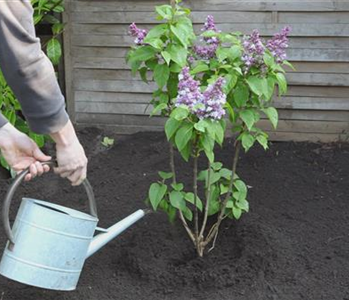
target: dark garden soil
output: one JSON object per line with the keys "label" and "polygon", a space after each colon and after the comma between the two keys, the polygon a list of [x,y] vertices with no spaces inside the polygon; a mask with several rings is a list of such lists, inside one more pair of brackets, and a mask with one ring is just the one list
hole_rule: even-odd
{"label": "dark garden soil", "polygon": [[[0,300],[7,300],[129,300],[188,300],[192,299],[223,300],[300,300],[349,300],[349,144],[273,143],[268,153],[257,147],[246,154],[242,154],[238,168],[239,174],[251,187],[249,191],[250,213],[244,215],[240,221],[225,220],[214,250],[201,259],[197,257],[179,221],[169,224],[165,215],[160,213],[148,215],[86,262],[77,290],[72,292],[61,292],[49,291],[26,286],[0,277]],[[123,137],[108,135],[115,137],[115,145],[109,149],[102,148],[100,141],[106,133],[94,128],[80,130],[80,136],[89,156],[89,179],[94,187],[99,207],[100,226],[108,226],[144,206],[143,202],[150,183],[157,179],[157,170],[168,170],[167,144],[162,134],[144,133]],[[50,200],[80,209],[86,209],[83,188],[71,188],[68,183],[51,174],[24,185],[18,193],[17,202],[12,209],[12,219],[19,204],[19,197],[25,195],[40,199]],[[227,165],[231,165],[232,141],[227,139],[225,149],[217,155],[217,159]],[[184,164],[177,158],[180,173],[179,180],[191,183],[191,168]],[[0,198],[4,197],[9,181],[0,179]],[[0,236],[0,245],[6,244],[3,229]]]}

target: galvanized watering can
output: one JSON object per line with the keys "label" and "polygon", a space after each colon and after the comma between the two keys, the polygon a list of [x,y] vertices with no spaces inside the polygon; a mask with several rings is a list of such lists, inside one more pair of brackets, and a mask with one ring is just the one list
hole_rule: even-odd
{"label": "galvanized watering can", "polygon": [[[88,214],[59,205],[35,199],[23,198],[12,229],[9,220],[9,209],[13,195],[29,170],[25,170],[17,177],[9,188],[3,204],[3,223],[8,240],[0,265],[0,274],[13,280],[26,284],[47,289],[60,290],[74,290],[78,282],[85,260],[126,229],[145,215],[145,210],[139,210],[107,229],[97,227],[98,222],[96,205],[93,190],[87,179],[83,183],[88,198],[90,214]],[[103,232],[94,237],[95,231]]]}

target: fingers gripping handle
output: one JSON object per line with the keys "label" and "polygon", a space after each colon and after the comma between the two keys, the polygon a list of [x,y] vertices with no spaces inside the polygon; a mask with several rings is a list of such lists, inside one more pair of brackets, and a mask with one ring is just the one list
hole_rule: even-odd
{"label": "fingers gripping handle", "polygon": [[[25,177],[29,172],[29,168],[22,172],[16,177],[11,185],[8,190],[4,200],[2,211],[2,218],[3,224],[5,231],[6,236],[11,243],[14,244],[14,236],[10,224],[9,215],[10,207],[14,193],[15,193],[18,187],[22,182]],[[94,194],[92,187],[86,178],[82,183],[86,191],[88,197],[90,214],[95,217],[97,217],[97,209]],[[45,162],[41,165],[47,165],[51,167],[57,166],[55,162]]]}

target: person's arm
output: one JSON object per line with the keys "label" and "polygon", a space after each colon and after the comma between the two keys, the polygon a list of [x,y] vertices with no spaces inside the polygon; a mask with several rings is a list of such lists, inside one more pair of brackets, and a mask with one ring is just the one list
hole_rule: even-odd
{"label": "person's arm", "polygon": [[[33,10],[29,0],[0,1],[0,66],[6,80],[21,104],[23,113],[31,129],[37,133],[50,135],[56,143],[56,147],[58,167],[55,172],[71,181],[73,185],[79,185],[86,177],[87,159],[73,127],[65,110],[65,102],[56,79],[53,66],[41,49],[40,40],[36,37],[33,21]],[[19,172],[30,166],[30,174],[27,175],[26,180],[41,174],[48,169],[41,166],[37,161],[46,161],[50,158],[43,155],[34,142],[28,137],[17,130],[0,114],[0,151],[12,168]]]}
{"label": "person's arm", "polygon": [[[50,61],[41,49],[41,45],[40,40],[36,37],[33,21],[33,11],[30,1],[0,1],[0,67],[7,82],[20,102],[21,103],[22,111],[31,129],[36,133],[45,134],[59,131],[68,121],[69,118],[65,110],[65,102],[56,79],[54,70]],[[5,121],[0,121],[3,126]]]}

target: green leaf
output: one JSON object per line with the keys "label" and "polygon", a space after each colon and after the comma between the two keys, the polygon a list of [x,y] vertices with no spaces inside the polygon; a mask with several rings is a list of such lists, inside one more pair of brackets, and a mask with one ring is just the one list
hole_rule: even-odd
{"label": "green leaf", "polygon": [[167,172],[159,171],[158,173],[161,178],[165,180],[172,178],[174,174],[171,172]]}
{"label": "green leaf", "polygon": [[182,191],[184,187],[185,186],[181,183],[172,183],[171,186],[174,190],[178,191]]}
{"label": "green leaf", "polygon": [[249,98],[249,90],[247,86],[241,82],[242,83],[237,84],[236,88],[235,88],[233,96],[235,102],[238,107],[243,107],[247,102]]}
{"label": "green leaf", "polygon": [[219,62],[223,62],[228,56],[228,52],[229,50],[227,48],[219,47],[218,48],[216,51],[216,54]]}
{"label": "green leaf", "polygon": [[155,67],[153,75],[154,77],[155,82],[157,83],[160,89],[164,88],[163,87],[167,82],[169,78],[170,72],[169,67],[165,64],[160,64]]}
{"label": "green leaf", "polygon": [[57,39],[53,38],[48,42],[47,47],[47,55],[51,61],[53,65],[57,65],[59,62],[62,55],[62,51],[60,42]]}
{"label": "green leaf", "polygon": [[201,63],[197,65],[190,73],[192,75],[194,75],[198,73],[204,72],[209,70],[209,66],[207,64]]}
{"label": "green leaf", "polygon": [[[195,205],[195,198],[193,193],[189,192],[190,193],[186,193],[184,197],[185,200],[194,205]],[[203,205],[201,200],[197,195],[196,204],[197,208],[201,211],[203,210]]]}
{"label": "green leaf", "polygon": [[44,20],[49,23],[52,24],[59,24],[60,22],[61,21],[52,15],[47,14],[44,16]]}
{"label": "green leaf", "polygon": [[189,114],[189,111],[188,107],[184,106],[180,106],[176,108],[172,111],[170,117],[176,119],[178,121],[179,121],[183,120],[187,118]]}
{"label": "green leaf", "polygon": [[[176,63],[172,63],[170,67],[170,71],[173,73],[180,73],[182,71],[182,67],[180,66]],[[178,76],[175,77],[178,79]],[[177,84],[176,87],[177,89]]]}
{"label": "green leaf", "polygon": [[174,73],[170,73],[170,77],[168,82],[167,84],[167,88],[168,94],[170,98],[171,99],[176,98],[178,93],[178,75]]}
{"label": "green leaf", "polygon": [[190,123],[184,123],[182,127],[177,131],[175,138],[175,143],[179,151],[183,150],[190,140],[192,136],[193,129],[193,125]]}
{"label": "green leaf", "polygon": [[169,20],[172,19],[173,15],[173,11],[171,6],[169,5],[162,5],[160,6],[155,6],[155,9],[159,16],[160,16],[159,20],[165,19]]}
{"label": "green leaf", "polygon": [[237,220],[240,219],[240,218],[242,214],[242,210],[239,208],[235,206],[234,205],[232,209],[233,215]]}
{"label": "green leaf", "polygon": [[142,81],[145,81],[143,82],[148,83],[147,77],[147,73],[148,69],[147,67],[143,67],[138,70],[140,74]]}
{"label": "green leaf", "polygon": [[273,56],[268,53],[265,53],[263,57],[263,59],[265,63],[268,67],[273,67],[275,65],[275,61]]}
{"label": "green leaf", "polygon": [[230,103],[228,102],[226,102],[224,106],[224,108],[226,108],[228,112],[229,116],[229,120],[233,123],[235,122],[235,114],[233,109]]}
{"label": "green leaf", "polygon": [[224,165],[220,162],[215,162],[211,164],[211,168],[215,171],[219,171],[222,167]]}
{"label": "green leaf", "polygon": [[150,116],[152,116],[159,112],[160,111],[161,111],[166,108],[167,108],[167,104],[165,103],[161,103],[155,107],[151,113]]}
{"label": "green leaf", "polygon": [[210,216],[216,214],[220,209],[220,204],[219,200],[220,192],[219,188],[214,185],[212,185],[211,188],[211,195],[209,203],[208,211],[208,215]]}
{"label": "green leaf", "polygon": [[244,111],[240,111],[239,116],[243,121],[246,125],[249,131],[250,131],[253,126],[255,122],[255,117],[253,111],[249,110],[242,110]]}
{"label": "green leaf", "polygon": [[222,168],[219,172],[221,177],[225,178],[225,179],[229,180],[231,179],[232,171],[226,168]]}
{"label": "green leaf", "polygon": [[147,44],[149,39],[160,38],[168,29],[168,25],[166,24],[155,25],[151,30],[150,29],[146,36],[144,40],[145,44],[146,42]]}
{"label": "green leaf", "polygon": [[154,70],[155,68],[158,64],[158,60],[157,58],[151,57],[151,58],[145,61],[145,65],[151,70]]}
{"label": "green leaf", "polygon": [[152,39],[148,39],[147,44],[148,44],[155,48],[155,49],[162,50],[164,44],[162,40],[158,38],[154,38]]}
{"label": "green leaf", "polygon": [[236,45],[232,46],[232,47],[228,49],[228,55],[227,57],[232,60],[234,60],[241,57],[242,53],[241,55],[241,48],[239,46]]}
{"label": "green leaf", "polygon": [[204,121],[206,125],[205,125],[207,129],[207,131],[210,137],[214,140],[215,140],[216,135],[214,121],[211,119],[206,119],[202,120]]}
{"label": "green leaf", "polygon": [[225,94],[229,94],[229,93],[235,86],[237,82],[237,76],[234,74],[228,74],[224,77],[226,82],[226,83],[224,87],[224,92]]}
{"label": "green leaf", "polygon": [[187,44],[187,40],[186,33],[183,31],[172,25],[170,25],[170,29],[172,33],[176,36],[182,45],[183,45],[186,49],[188,45]]}
{"label": "green leaf", "polygon": [[229,187],[223,184],[220,184],[220,195],[222,195],[228,193],[229,189]]}
{"label": "green leaf", "polygon": [[266,78],[262,78],[255,76],[250,76],[247,80],[247,82],[252,91],[259,96],[260,96],[264,95],[268,93],[268,86]]}
{"label": "green leaf", "polygon": [[277,128],[278,120],[278,114],[277,110],[273,107],[269,107],[261,110],[267,115],[267,116],[272,124],[275,130]]}
{"label": "green leaf", "polygon": [[207,134],[206,134],[201,137],[201,142],[204,149],[204,151],[207,157],[212,164],[214,161],[214,155],[213,151],[214,145],[214,139],[213,139]]}
{"label": "green leaf", "polygon": [[56,23],[58,24],[54,24],[52,27],[52,32],[54,35],[58,35],[58,34],[62,33],[65,26],[65,24],[61,23]]}
{"label": "green leaf", "polygon": [[186,65],[188,52],[184,47],[179,46],[170,44],[171,45],[167,48],[167,52],[171,55],[171,59],[175,62],[182,68]]}
{"label": "green leaf", "polygon": [[244,193],[245,196],[247,193],[247,187],[245,183],[241,180],[235,180],[234,182],[234,186],[236,187],[238,191]]}
{"label": "green leaf", "polygon": [[267,93],[265,95],[266,100],[269,101],[273,95],[275,87],[275,79],[271,77],[268,77],[267,80],[267,91],[266,89]]}
{"label": "green leaf", "polygon": [[182,193],[178,191],[171,191],[170,195],[169,196],[171,205],[176,208],[182,211],[184,211],[186,208],[186,206],[184,198]]}
{"label": "green leaf", "polygon": [[259,143],[264,149],[265,150],[269,149],[268,148],[268,139],[263,135],[258,135],[256,138],[256,139]]}
{"label": "green leaf", "polygon": [[283,61],[283,65],[285,65],[289,67],[294,71],[296,71],[296,69],[294,67],[289,61],[285,60]]}
{"label": "green leaf", "polygon": [[108,147],[112,146],[114,143],[114,139],[106,137],[104,137],[102,143],[103,146]]}
{"label": "green leaf", "polygon": [[240,200],[236,202],[236,206],[242,210],[246,211],[247,213],[249,210],[249,204],[247,200],[245,199],[241,199],[243,200]]}
{"label": "green leaf", "polygon": [[159,204],[165,195],[167,190],[167,186],[164,184],[154,183],[152,184],[151,185],[149,191],[149,199],[151,203],[154,210],[155,211],[156,211]]}
{"label": "green leaf", "polygon": [[174,135],[177,130],[180,126],[181,122],[176,120],[177,119],[169,118],[166,123],[165,126],[165,131],[167,138],[167,140],[170,140]]}
{"label": "green leaf", "polygon": [[255,139],[251,134],[244,132],[241,137],[242,145],[245,150],[246,153],[253,145],[255,141]]}
{"label": "green leaf", "polygon": [[287,91],[287,81],[284,75],[285,74],[279,73],[278,74],[277,72],[276,77],[279,87],[279,95],[285,94]]}
{"label": "green leaf", "polygon": [[171,60],[171,56],[167,51],[163,51],[161,52],[162,56],[166,62],[167,64],[168,65],[169,65]]}
{"label": "green leaf", "polygon": [[189,143],[184,147],[185,148],[181,150],[180,153],[183,159],[187,162],[189,161],[189,158],[192,152],[192,145],[193,144]]}
{"label": "green leaf", "polygon": [[131,61],[147,61],[152,58],[153,58],[157,50],[150,46],[143,46],[138,48],[134,51],[134,52],[130,60]]}
{"label": "green leaf", "polygon": [[188,220],[191,221],[192,221],[193,217],[193,214],[191,210],[187,207],[186,207],[183,212],[184,217]]}
{"label": "green leaf", "polygon": [[215,133],[215,139],[218,144],[221,145],[223,144],[225,131],[225,126],[222,126],[223,123],[221,123],[217,121],[213,121],[212,123]]}
{"label": "green leaf", "polygon": [[206,123],[203,119],[201,120],[197,123],[194,124],[194,128],[198,131],[203,133],[205,132],[206,124]]}
{"label": "green leaf", "polygon": [[166,104],[167,106],[169,99],[169,97],[167,93],[162,93],[159,97],[160,102]]}

